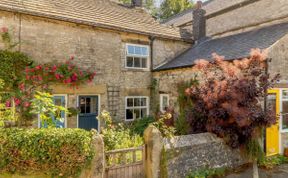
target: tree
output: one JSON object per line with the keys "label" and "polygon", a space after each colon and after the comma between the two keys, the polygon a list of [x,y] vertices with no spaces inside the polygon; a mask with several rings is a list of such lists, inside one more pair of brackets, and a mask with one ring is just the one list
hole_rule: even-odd
{"label": "tree", "polygon": [[257,158],[264,155],[259,143],[262,134],[261,130],[268,127],[276,122],[276,114],[269,109],[265,110],[261,107],[261,103],[267,94],[267,90],[272,87],[275,82],[279,79],[279,74],[271,79],[266,72],[266,53],[259,50],[252,50],[251,57],[240,60],[234,60],[233,62],[225,61],[223,57],[214,54],[214,61],[210,62],[203,60],[197,61],[195,67],[198,68],[200,76],[202,80],[199,85],[194,85],[190,88],[186,89],[186,94],[190,97],[193,102],[193,107],[187,115],[187,118],[191,125],[192,131],[200,129],[205,132],[206,131],[211,132],[224,139],[229,146],[233,148],[246,148],[244,150],[256,166]]}
{"label": "tree", "polygon": [[159,15],[161,20],[164,20],[185,10],[192,7],[193,5],[193,3],[191,1],[187,0],[164,0],[161,5]]}

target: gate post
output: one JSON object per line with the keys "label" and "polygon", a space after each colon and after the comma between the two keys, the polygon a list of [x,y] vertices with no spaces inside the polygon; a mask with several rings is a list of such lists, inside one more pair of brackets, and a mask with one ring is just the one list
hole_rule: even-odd
{"label": "gate post", "polygon": [[160,174],[160,167],[161,153],[163,146],[163,139],[161,135],[161,133],[155,126],[151,125],[144,131],[145,152],[144,164],[145,168],[145,174],[147,178],[158,178]]}

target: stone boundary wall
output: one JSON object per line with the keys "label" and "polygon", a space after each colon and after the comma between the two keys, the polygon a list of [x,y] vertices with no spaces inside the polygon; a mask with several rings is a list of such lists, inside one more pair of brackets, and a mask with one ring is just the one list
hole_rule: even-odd
{"label": "stone boundary wall", "polygon": [[151,171],[146,174],[148,178],[154,178],[163,177],[176,178],[183,177],[187,176],[190,172],[205,168],[223,168],[221,167],[235,168],[244,164],[248,162],[240,154],[239,150],[233,150],[228,147],[224,142],[224,141],[213,134],[207,133],[195,134],[182,136],[178,136],[171,139],[164,138],[160,138],[161,135],[158,129],[152,126],[150,126],[145,132],[144,136],[146,147],[146,159],[145,163],[146,167],[146,171]]}

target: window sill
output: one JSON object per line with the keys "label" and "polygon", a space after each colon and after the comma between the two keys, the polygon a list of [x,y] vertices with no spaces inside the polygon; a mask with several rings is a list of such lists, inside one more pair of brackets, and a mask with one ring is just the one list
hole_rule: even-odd
{"label": "window sill", "polygon": [[126,71],[139,72],[150,72],[152,71],[148,68],[143,69],[141,68],[122,68],[122,71]]}

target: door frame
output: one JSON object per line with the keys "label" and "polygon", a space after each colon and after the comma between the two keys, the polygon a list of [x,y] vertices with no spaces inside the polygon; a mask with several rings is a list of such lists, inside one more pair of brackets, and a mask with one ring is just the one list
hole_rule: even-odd
{"label": "door frame", "polygon": [[[101,111],[101,98],[100,94],[77,94],[76,97],[77,98],[76,105],[77,109],[79,106],[79,97],[84,96],[98,96],[98,116],[100,115]],[[98,126],[97,130],[100,134],[100,127],[101,129],[100,125],[100,121],[98,118]],[[77,128],[79,128],[79,114],[77,114]]]}
{"label": "door frame", "polygon": [[[64,96],[65,102],[65,106],[64,106],[67,110],[68,102],[68,98],[67,94],[53,94],[52,96],[54,99],[54,96]],[[67,128],[67,115],[65,112],[64,123],[64,128]],[[38,128],[41,128],[40,119],[39,114],[37,115],[38,123]]]}

